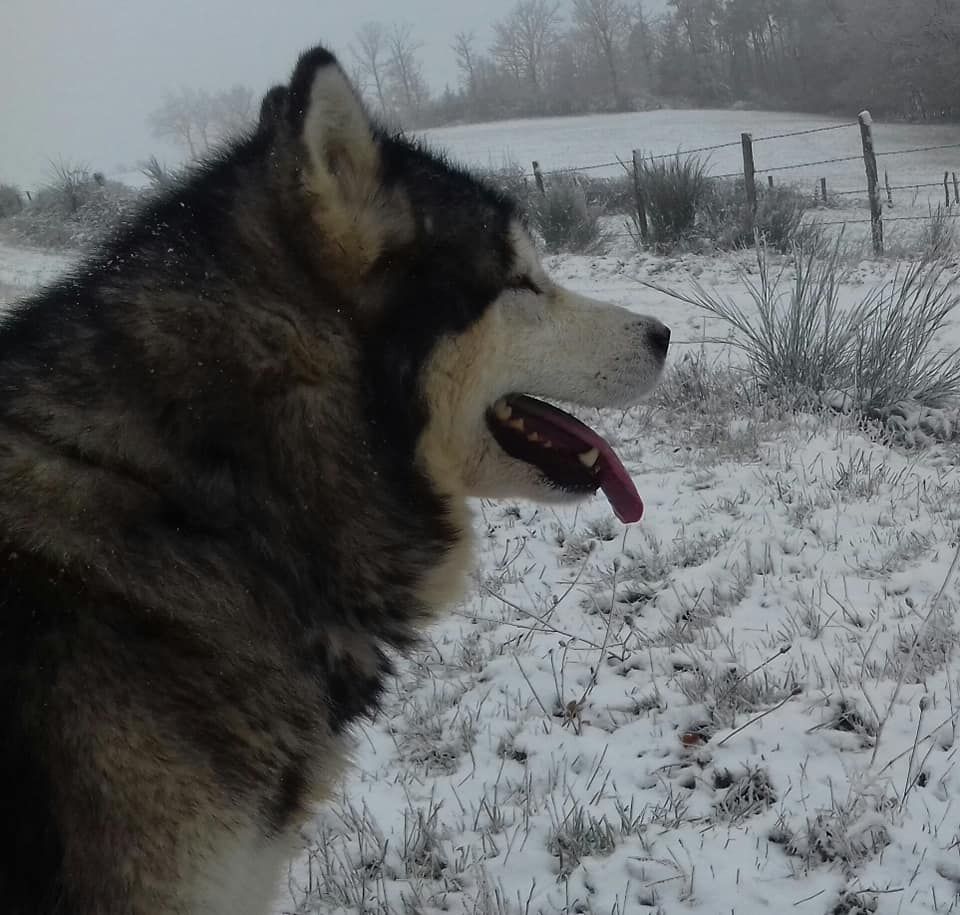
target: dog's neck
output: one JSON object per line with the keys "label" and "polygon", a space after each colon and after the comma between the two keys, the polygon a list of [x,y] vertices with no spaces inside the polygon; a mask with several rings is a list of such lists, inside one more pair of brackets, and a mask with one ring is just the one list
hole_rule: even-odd
{"label": "dog's neck", "polygon": [[[393,460],[366,425],[347,353],[340,352],[326,377],[281,371],[265,373],[250,361],[239,362],[229,341],[263,359],[294,337],[304,346],[302,331],[268,307],[255,311],[258,328],[231,317],[229,300],[195,302],[164,295],[162,311],[148,302],[116,304],[117,290],[83,290],[90,309],[61,322],[53,335],[36,330],[30,341],[0,331],[0,345],[10,357],[0,365],[0,423],[4,431],[0,462],[0,547],[7,552],[30,552],[80,579],[95,577],[137,605],[227,625],[237,608],[250,601],[271,606],[280,629],[310,632],[314,605],[338,606],[344,628],[374,626],[385,644],[403,645],[429,616],[461,592],[470,552],[469,514],[463,497],[438,493],[412,461]],[[112,341],[126,336],[126,363],[116,364]],[[197,351],[206,355],[203,366],[185,364]],[[358,475],[357,466],[373,468],[368,477]],[[236,580],[237,568],[246,569],[246,579]],[[397,517],[406,525],[398,540]]]}

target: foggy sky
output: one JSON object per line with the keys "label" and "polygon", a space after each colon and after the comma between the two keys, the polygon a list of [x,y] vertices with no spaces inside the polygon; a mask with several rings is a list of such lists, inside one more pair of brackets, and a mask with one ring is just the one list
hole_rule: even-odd
{"label": "foggy sky", "polygon": [[474,29],[482,46],[489,41],[491,23],[511,8],[512,0],[301,0],[0,0],[0,179],[28,186],[43,182],[50,160],[62,157],[108,172],[154,153],[172,163],[178,152],[153,139],[146,125],[146,115],[162,101],[166,91],[188,86],[216,90],[240,82],[259,93],[287,78],[300,50],[322,41],[348,59],[347,48],[357,27],[365,21],[408,20],[424,45],[421,55],[427,80],[435,91],[456,83],[457,75],[450,43],[455,31]]}

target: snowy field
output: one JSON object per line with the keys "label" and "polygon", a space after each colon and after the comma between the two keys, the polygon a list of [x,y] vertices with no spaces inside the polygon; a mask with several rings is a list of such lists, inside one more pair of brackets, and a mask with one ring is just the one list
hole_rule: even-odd
{"label": "snowy field", "polygon": [[[477,561],[469,596],[429,633],[422,650],[403,663],[378,720],[357,730],[355,764],[336,798],[304,832],[305,850],[278,889],[277,913],[535,915],[539,913],[769,915],[771,906],[805,915],[946,913],[960,909],[960,774],[957,764],[960,672],[955,659],[957,586],[948,573],[960,539],[960,452],[953,442],[913,451],[885,445],[846,419],[733,407],[728,390],[690,390],[668,382],[665,393],[638,410],[583,416],[606,435],[631,469],[648,507],[644,521],[627,529],[616,522],[602,497],[575,509],[544,509],[523,503],[476,504]],[[698,358],[722,365],[729,353],[702,315],[640,285],[644,279],[675,287],[696,278],[713,289],[743,295],[733,267],[750,264],[750,255],[661,259],[622,246],[601,257],[549,257],[550,273],[577,290],[658,315],[674,328],[673,365]],[[63,269],[69,258],[0,246],[0,297],[12,298]],[[841,296],[850,303],[891,274],[889,262],[853,266]],[[955,324],[944,342],[960,344]]]}
{"label": "snowy field", "polygon": [[[953,912],[960,888],[960,836],[957,829],[956,719],[960,714],[960,679],[955,661],[957,588],[951,580],[938,600],[960,537],[960,478],[954,444],[914,452],[885,446],[842,419],[732,409],[721,390],[700,401],[679,391],[625,414],[586,416],[602,429],[632,469],[648,509],[643,523],[624,529],[600,498],[576,510],[543,510],[523,503],[477,505],[478,562],[471,593],[404,669],[379,720],[359,734],[355,771],[308,834],[309,856],[291,870],[283,912],[676,913],[759,915],[774,905],[816,914]],[[729,260],[686,258],[669,263],[624,252],[623,256],[553,258],[551,273],[574,288],[664,317],[680,339],[674,362],[700,351],[704,319],[638,285],[638,279],[680,285],[694,276],[714,288],[737,289]],[[848,302],[888,275],[888,266],[862,265],[843,288]],[[712,343],[707,358],[724,359],[723,347]]]}

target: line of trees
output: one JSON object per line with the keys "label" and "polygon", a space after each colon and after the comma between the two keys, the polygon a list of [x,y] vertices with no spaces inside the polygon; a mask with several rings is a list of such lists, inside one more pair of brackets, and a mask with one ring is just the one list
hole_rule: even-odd
{"label": "line of trees", "polygon": [[[451,44],[460,74],[459,86],[419,105],[413,122],[442,123],[524,116],[642,109],[660,104],[688,103],[721,106],[742,103],[818,111],[856,111],[868,106],[878,114],[926,119],[960,115],[960,3],[955,0],[671,0],[649,13],[642,3],[629,0],[519,0],[505,18],[494,23],[486,44],[473,33],[458,33]],[[396,108],[402,121],[412,113]]]}
{"label": "line of trees", "polygon": [[778,103],[808,110],[841,110],[847,113],[869,106],[875,113],[924,119],[955,116],[960,96],[960,5],[954,0],[670,0],[670,12],[658,32],[657,74],[661,91],[674,85],[691,98],[721,104],[740,99]]}
{"label": "line of trees", "polygon": [[[670,0],[654,14],[645,10],[642,0],[518,0],[505,17],[493,23],[485,41],[471,31],[453,35],[450,48],[459,72],[458,85],[432,95],[425,80],[420,55],[423,46],[409,22],[362,24],[344,57],[372,110],[389,125],[411,127],[520,117],[645,109],[665,104],[748,105],[850,113],[867,106],[877,114],[927,119],[960,115],[960,0]],[[185,90],[170,97],[150,118],[156,136],[179,144],[193,159],[254,117],[253,93],[240,86],[218,93]]]}

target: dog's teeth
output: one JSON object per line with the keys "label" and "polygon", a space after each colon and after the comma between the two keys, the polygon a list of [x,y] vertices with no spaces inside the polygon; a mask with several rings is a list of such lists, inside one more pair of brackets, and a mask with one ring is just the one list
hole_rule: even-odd
{"label": "dog's teeth", "polygon": [[506,422],[512,417],[512,408],[502,399],[496,402],[494,406],[494,412],[499,421]]}
{"label": "dog's teeth", "polygon": [[592,469],[599,459],[599,452],[597,448],[593,448],[588,451],[578,455],[578,458],[585,467]]}
{"label": "dog's teeth", "polygon": [[506,425],[520,432],[524,432],[524,422],[522,418],[514,420],[510,420],[506,422]]}
{"label": "dog's teeth", "polygon": [[526,436],[527,440],[532,443],[539,443],[542,441],[541,437],[538,433],[534,432]]}

